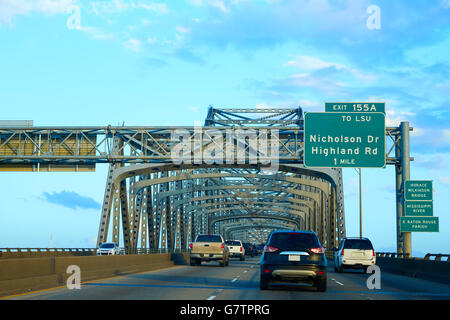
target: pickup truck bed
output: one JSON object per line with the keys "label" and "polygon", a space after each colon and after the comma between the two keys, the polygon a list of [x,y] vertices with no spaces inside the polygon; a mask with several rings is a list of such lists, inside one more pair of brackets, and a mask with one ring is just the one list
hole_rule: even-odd
{"label": "pickup truck bed", "polygon": [[228,248],[224,243],[223,238],[219,235],[198,235],[195,241],[191,244],[190,249],[190,266],[200,265],[202,261],[218,261],[220,264],[220,266],[224,266],[228,265],[229,259],[229,252]]}

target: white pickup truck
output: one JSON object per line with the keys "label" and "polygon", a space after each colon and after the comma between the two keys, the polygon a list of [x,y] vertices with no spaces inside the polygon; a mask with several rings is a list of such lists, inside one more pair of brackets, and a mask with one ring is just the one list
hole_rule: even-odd
{"label": "white pickup truck", "polygon": [[227,266],[229,263],[229,250],[223,239],[221,235],[203,234],[199,234],[196,238],[194,242],[190,244],[190,250],[189,254],[191,266],[200,265],[202,261],[218,261],[221,267]]}
{"label": "white pickup truck", "polygon": [[245,249],[242,243],[242,241],[238,240],[228,240],[225,242],[228,247],[229,247],[230,255],[230,257],[236,257],[240,258],[241,262],[245,260]]}

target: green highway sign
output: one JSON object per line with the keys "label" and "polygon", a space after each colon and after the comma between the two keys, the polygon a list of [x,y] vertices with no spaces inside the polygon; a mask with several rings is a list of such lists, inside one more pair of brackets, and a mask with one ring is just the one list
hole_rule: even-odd
{"label": "green highway sign", "polygon": [[376,112],[380,112],[385,114],[385,103],[375,102],[326,102],[325,105],[325,111],[328,112],[371,112],[369,113]]}
{"label": "green highway sign", "polygon": [[385,155],[385,115],[382,113],[350,113],[328,112],[311,112],[305,113],[304,130],[304,167],[370,167],[374,168],[385,167],[386,162]]}
{"label": "green highway sign", "polygon": [[400,217],[400,232],[439,232],[439,221],[438,217]]}
{"label": "green highway sign", "polygon": [[432,180],[406,180],[404,186],[404,195],[406,201],[413,201],[417,200],[424,201],[432,201]]}
{"label": "green highway sign", "polygon": [[433,216],[433,202],[431,201],[405,201],[405,216]]}

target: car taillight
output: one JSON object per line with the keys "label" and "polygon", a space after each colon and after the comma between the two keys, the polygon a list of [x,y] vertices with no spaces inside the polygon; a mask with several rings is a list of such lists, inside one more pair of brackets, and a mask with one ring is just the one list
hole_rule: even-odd
{"label": "car taillight", "polygon": [[267,253],[271,253],[279,250],[278,248],[270,246],[268,246],[268,245],[264,247],[264,252]]}
{"label": "car taillight", "polygon": [[240,249],[241,253],[243,249],[242,248],[241,246]]}
{"label": "car taillight", "polygon": [[344,256],[344,249],[342,249],[341,254],[341,256]]}
{"label": "car taillight", "polygon": [[372,256],[375,257],[375,252],[376,251],[372,250]]}
{"label": "car taillight", "polygon": [[221,248],[223,249],[224,248],[224,244],[221,244]]}
{"label": "car taillight", "polygon": [[193,245],[192,242],[189,246],[192,250],[193,246]]}
{"label": "car taillight", "polygon": [[309,250],[313,253],[318,254],[323,254],[325,252],[324,248],[320,247],[316,247],[318,248],[312,248]]}

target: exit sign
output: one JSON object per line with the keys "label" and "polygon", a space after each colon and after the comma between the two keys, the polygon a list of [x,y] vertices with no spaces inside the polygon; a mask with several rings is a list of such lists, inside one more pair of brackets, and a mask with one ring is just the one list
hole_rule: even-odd
{"label": "exit sign", "polygon": [[305,113],[304,132],[304,165],[307,167],[354,167],[358,168],[365,167],[385,167],[385,116],[381,113],[348,113],[326,112],[311,112]]}
{"label": "exit sign", "polygon": [[385,114],[385,103],[377,102],[326,102],[325,105],[325,111],[328,112],[371,112],[369,113],[376,112],[380,112]]}

